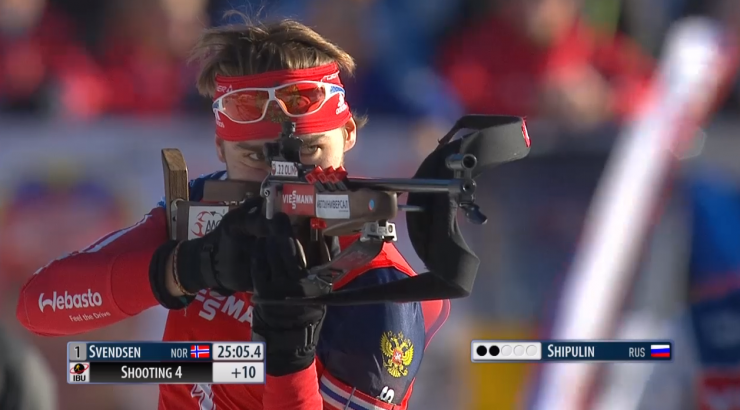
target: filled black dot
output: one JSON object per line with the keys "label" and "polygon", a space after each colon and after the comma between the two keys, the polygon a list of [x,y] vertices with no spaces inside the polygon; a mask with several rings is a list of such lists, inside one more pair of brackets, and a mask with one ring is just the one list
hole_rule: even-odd
{"label": "filled black dot", "polygon": [[494,356],[498,356],[498,355],[500,352],[500,350],[498,346],[493,345],[493,346],[490,347],[489,350],[490,355]]}
{"label": "filled black dot", "polygon": [[478,346],[476,350],[477,355],[480,356],[485,356],[487,352],[487,350],[485,346]]}

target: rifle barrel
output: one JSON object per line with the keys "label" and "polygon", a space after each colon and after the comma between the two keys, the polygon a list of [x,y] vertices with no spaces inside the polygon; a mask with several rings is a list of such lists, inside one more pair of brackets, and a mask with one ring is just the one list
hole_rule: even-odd
{"label": "rifle barrel", "polygon": [[371,179],[351,178],[347,178],[347,185],[349,189],[353,189],[366,188],[376,190],[405,192],[416,193],[448,193],[453,180],[427,179],[399,178],[375,178]]}

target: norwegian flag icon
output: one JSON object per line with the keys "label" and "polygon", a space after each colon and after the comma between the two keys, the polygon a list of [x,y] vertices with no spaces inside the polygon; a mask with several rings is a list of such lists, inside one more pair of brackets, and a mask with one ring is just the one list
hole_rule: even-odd
{"label": "norwegian flag icon", "polygon": [[191,351],[190,349],[191,358],[209,358],[210,356],[210,350],[208,346],[206,345],[191,345]]}

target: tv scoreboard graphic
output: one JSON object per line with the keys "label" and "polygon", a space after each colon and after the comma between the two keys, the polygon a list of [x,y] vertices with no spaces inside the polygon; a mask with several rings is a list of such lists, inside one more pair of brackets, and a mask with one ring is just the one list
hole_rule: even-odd
{"label": "tv scoreboard graphic", "polygon": [[652,362],[671,361],[673,350],[671,341],[569,341],[561,340],[557,341],[495,340],[472,340],[471,345],[471,359],[473,363],[490,362]]}
{"label": "tv scoreboard graphic", "polygon": [[107,384],[132,383],[166,384],[264,384],[266,377],[264,357],[265,353],[265,344],[260,342],[72,342],[68,343],[68,383]]}

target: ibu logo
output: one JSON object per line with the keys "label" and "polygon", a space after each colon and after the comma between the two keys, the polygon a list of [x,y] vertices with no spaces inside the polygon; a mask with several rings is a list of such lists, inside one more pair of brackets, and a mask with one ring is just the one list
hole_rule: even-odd
{"label": "ibu logo", "polygon": [[89,363],[70,363],[70,367],[69,372],[70,375],[69,380],[70,383],[89,383]]}

